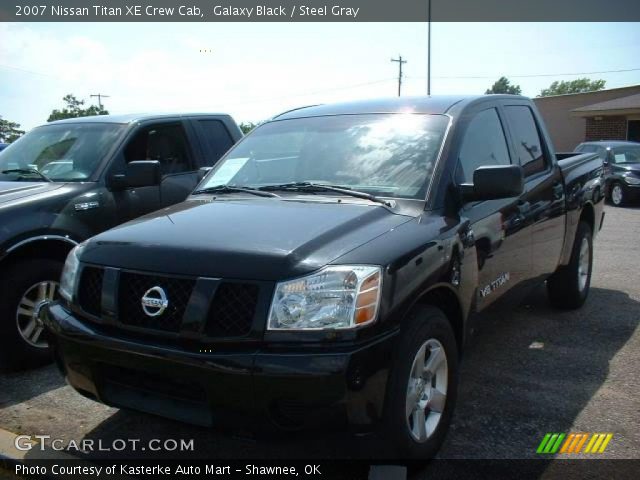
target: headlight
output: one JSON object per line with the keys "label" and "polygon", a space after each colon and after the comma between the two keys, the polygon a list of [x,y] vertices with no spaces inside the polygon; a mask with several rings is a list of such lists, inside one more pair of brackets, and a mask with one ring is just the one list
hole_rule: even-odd
{"label": "headlight", "polygon": [[374,321],[378,312],[382,282],[381,267],[377,266],[329,266],[314,274],[294,280],[279,283],[276,287],[268,321],[268,330],[346,329],[361,326]]}
{"label": "headlight", "polygon": [[640,178],[634,176],[626,175],[622,177],[624,178],[625,182],[631,185],[640,185]]}
{"label": "headlight", "polygon": [[68,255],[64,265],[61,277],[59,291],[61,296],[68,301],[71,302],[77,281],[77,274],[80,266],[79,255],[84,247],[84,243],[73,248]]}

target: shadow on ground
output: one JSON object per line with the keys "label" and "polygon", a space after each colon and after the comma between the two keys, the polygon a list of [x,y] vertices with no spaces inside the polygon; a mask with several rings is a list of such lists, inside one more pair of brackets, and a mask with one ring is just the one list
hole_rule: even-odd
{"label": "shadow on ground", "polygon": [[58,374],[53,373],[56,367],[51,365],[33,370],[14,372],[0,372],[0,412],[5,408],[31,399],[52,390],[65,386],[65,380]]}

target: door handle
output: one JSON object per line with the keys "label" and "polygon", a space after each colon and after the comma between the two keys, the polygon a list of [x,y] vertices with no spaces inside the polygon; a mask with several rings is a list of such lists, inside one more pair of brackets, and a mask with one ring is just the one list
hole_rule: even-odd
{"label": "door handle", "polygon": [[558,182],[554,184],[552,188],[554,196],[555,199],[559,199],[563,197],[564,193],[564,187],[562,183]]}

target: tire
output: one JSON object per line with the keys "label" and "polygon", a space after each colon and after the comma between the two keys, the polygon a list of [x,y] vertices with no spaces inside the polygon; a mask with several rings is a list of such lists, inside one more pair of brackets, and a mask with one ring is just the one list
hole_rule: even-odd
{"label": "tire", "polygon": [[[455,337],[451,325],[442,311],[432,306],[418,306],[414,311],[401,333],[387,386],[383,424],[384,453],[396,458],[417,459],[429,459],[435,455],[444,441],[451,419],[455,404],[457,389],[458,363],[458,351]],[[440,368],[433,368],[435,375],[418,380],[416,373],[421,369],[416,367],[418,352],[424,347],[426,352],[424,365],[428,366],[431,358],[440,360]],[[415,394],[416,386],[421,392],[423,384],[428,391],[421,397]],[[418,440],[420,434],[415,426],[419,424],[424,426],[424,437]],[[420,403],[413,402],[408,395],[423,399]],[[424,413],[425,422],[421,423],[420,410]],[[428,375],[428,370],[422,370],[423,375]],[[436,408],[429,409],[431,402]],[[445,393],[444,398],[436,392]]]}
{"label": "tire", "polygon": [[626,193],[624,185],[619,182],[614,182],[611,186],[610,193],[609,197],[610,197],[611,202],[614,206],[619,207],[624,206],[626,202]]}
{"label": "tire", "polygon": [[26,260],[17,262],[1,273],[0,282],[0,369],[5,370],[19,370],[43,365],[51,361],[51,353],[46,341],[46,333],[37,319],[37,313],[50,297],[57,297],[57,287],[63,265],[60,261],[44,260]]}
{"label": "tire", "polygon": [[586,300],[589,292],[593,261],[593,251],[592,232],[590,226],[585,222],[581,221],[578,226],[569,264],[561,267],[547,280],[547,289],[550,301],[553,306],[564,309],[576,309],[582,306]]}

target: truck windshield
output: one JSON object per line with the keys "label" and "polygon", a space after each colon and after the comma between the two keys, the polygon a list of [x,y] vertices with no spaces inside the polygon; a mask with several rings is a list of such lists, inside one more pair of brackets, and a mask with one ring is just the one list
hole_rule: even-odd
{"label": "truck windshield", "polygon": [[199,186],[199,190],[222,185],[251,187],[255,188],[298,182],[306,182],[343,187],[380,196],[416,199],[424,199],[428,180],[432,173],[449,121],[448,116],[401,113],[397,114],[364,114],[314,117],[275,121],[260,126],[229,152]]}
{"label": "truck windshield", "polygon": [[42,181],[46,179],[53,181],[84,181],[90,177],[125,127],[120,124],[98,123],[71,123],[41,126],[32,130],[5,149],[0,156],[0,181],[17,180]]}

